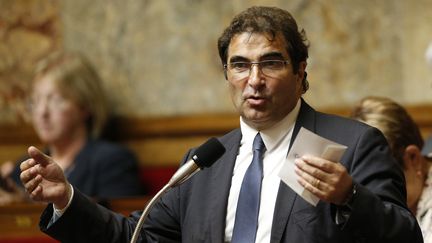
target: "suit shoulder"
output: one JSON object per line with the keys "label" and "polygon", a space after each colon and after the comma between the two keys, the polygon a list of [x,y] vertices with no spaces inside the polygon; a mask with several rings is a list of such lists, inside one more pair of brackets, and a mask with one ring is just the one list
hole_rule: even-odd
{"label": "suit shoulder", "polygon": [[230,144],[233,142],[240,141],[242,134],[241,136],[241,132],[240,128],[235,128],[237,129],[232,130],[229,132],[219,137],[218,138],[221,143],[225,145],[226,144]]}
{"label": "suit shoulder", "polygon": [[371,126],[365,123],[348,117],[344,117],[339,115],[325,113],[321,112],[317,112],[317,118],[318,124],[324,124],[326,125],[331,124],[332,126],[336,126],[340,129],[353,129],[366,130],[372,128]]}

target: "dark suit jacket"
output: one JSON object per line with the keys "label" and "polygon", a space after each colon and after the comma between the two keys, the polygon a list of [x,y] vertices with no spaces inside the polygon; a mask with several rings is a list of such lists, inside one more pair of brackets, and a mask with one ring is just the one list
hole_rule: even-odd
{"label": "dark suit jacket", "polygon": [[[348,147],[341,161],[359,185],[350,216],[343,225],[336,225],[335,218],[336,206],[322,201],[315,207],[311,206],[282,182],[279,188],[271,234],[271,242],[311,243],[388,242],[422,242],[421,232],[415,219],[405,205],[406,196],[403,173],[390,156],[385,139],[378,130],[358,122],[317,112],[303,102],[294,130],[293,140],[302,126],[319,135]],[[219,139],[228,151],[211,167],[203,170],[181,185],[168,192],[153,208],[145,222],[141,235],[142,242],[183,242],[187,243],[204,242],[222,243],[224,238],[226,207],[231,182],[232,172],[241,138],[241,132],[237,129]],[[47,224],[52,215],[52,210],[49,206],[41,218],[41,229],[62,242],[129,242],[140,213],[136,212],[129,218],[121,217],[93,204],[77,191],[70,207],[60,219],[47,229]],[[188,153],[184,161],[192,154]]]}

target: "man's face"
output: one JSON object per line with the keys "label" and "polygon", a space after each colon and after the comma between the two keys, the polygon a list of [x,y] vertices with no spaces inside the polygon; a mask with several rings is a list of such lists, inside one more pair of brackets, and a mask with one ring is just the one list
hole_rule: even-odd
{"label": "man's face", "polygon": [[300,63],[298,72],[294,75],[293,68],[289,55],[286,50],[286,44],[283,37],[280,33],[272,40],[268,34],[260,33],[255,33],[251,34],[246,32],[234,36],[229,45],[227,58],[228,64],[239,61],[246,62],[253,62],[269,60],[288,60],[289,62],[279,71],[272,73],[267,72],[264,74],[258,65],[252,65],[250,74],[239,79],[233,72],[227,71],[227,78],[229,82],[230,94],[235,107],[247,124],[259,130],[262,130],[270,127],[285,117],[295,106],[302,93],[302,81],[306,64],[305,62]]}

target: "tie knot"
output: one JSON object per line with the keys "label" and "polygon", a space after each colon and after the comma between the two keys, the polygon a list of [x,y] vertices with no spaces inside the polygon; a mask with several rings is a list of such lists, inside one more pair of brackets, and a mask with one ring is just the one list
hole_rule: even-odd
{"label": "tie knot", "polygon": [[253,143],[253,149],[254,151],[257,150],[261,152],[263,152],[265,149],[265,145],[260,135],[260,133],[258,133],[255,137]]}

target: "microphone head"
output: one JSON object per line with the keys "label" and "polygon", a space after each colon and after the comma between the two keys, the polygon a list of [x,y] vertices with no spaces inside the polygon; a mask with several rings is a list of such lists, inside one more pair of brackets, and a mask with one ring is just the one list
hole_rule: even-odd
{"label": "microphone head", "polygon": [[218,159],[225,153],[225,147],[220,143],[218,139],[217,139],[213,137],[207,141],[199,147],[196,149],[195,154],[193,157],[193,159],[197,165],[201,168],[205,167],[209,167]]}

